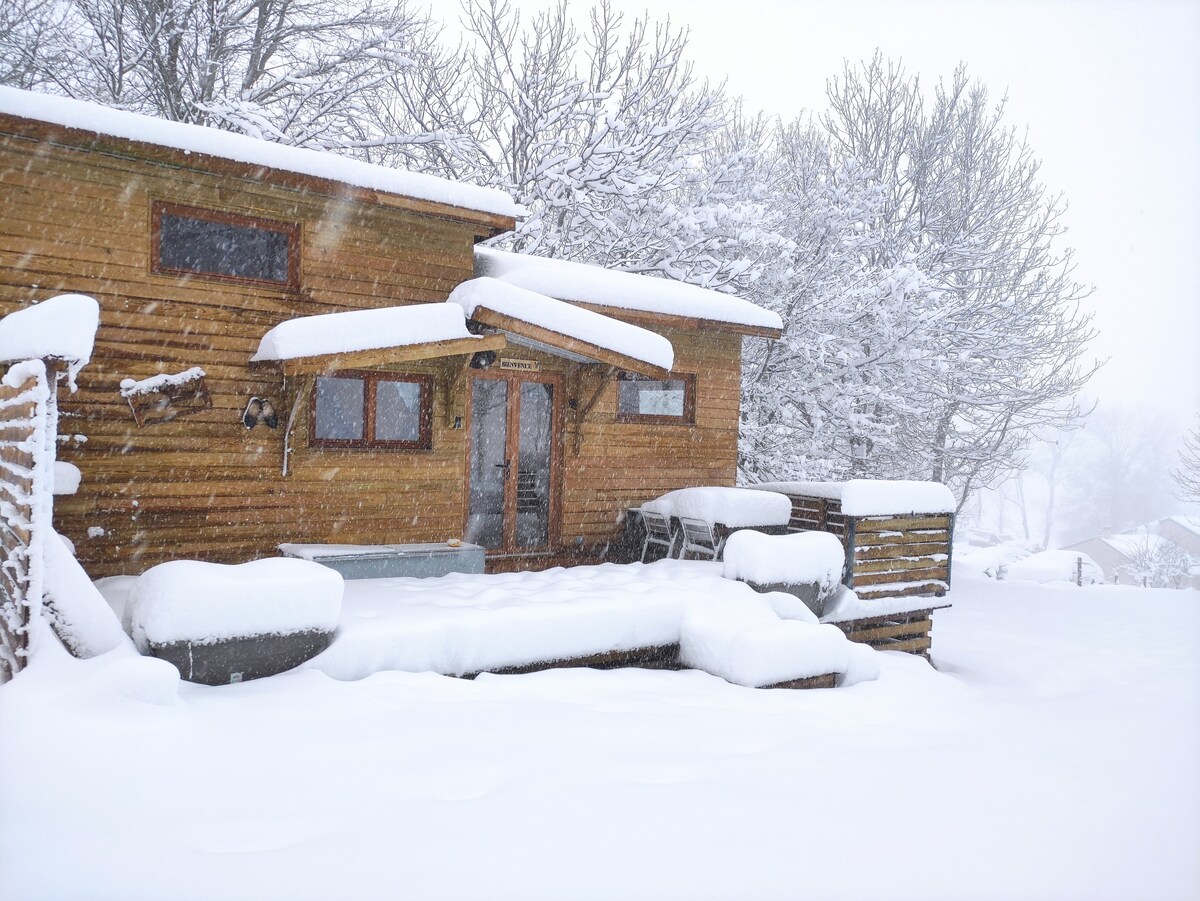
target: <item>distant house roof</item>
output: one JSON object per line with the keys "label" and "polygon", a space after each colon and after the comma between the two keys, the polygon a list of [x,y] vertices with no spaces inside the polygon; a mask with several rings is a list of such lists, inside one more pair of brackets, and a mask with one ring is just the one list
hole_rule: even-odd
{"label": "distant house roof", "polygon": [[167,120],[110,108],[94,103],[0,86],[0,114],[62,126],[67,128],[273,169],[319,178],[348,185],[505,217],[518,217],[524,211],[504,192],[423,174],[371,164],[332,153],[286,145],[213,128]]}
{"label": "distant house roof", "polygon": [[1125,556],[1129,557],[1143,548],[1154,550],[1165,544],[1170,543],[1168,539],[1156,534],[1141,532],[1142,533],[1104,536],[1101,540],[1106,544]]}
{"label": "distant house roof", "polygon": [[1200,537],[1200,517],[1178,515],[1166,517],[1167,520]]}
{"label": "distant house roof", "polygon": [[593,265],[498,250],[494,248],[477,246],[475,250],[475,273],[562,300],[605,308],[676,317],[731,326],[743,333],[777,337],[784,326],[779,315],[736,296],[672,280],[607,269]]}

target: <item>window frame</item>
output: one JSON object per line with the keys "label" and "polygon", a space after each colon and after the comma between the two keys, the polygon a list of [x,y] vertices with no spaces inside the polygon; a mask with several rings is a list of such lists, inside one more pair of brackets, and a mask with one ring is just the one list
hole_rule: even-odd
{"label": "window frame", "polygon": [[[265,287],[290,291],[298,290],[300,283],[300,264],[301,228],[299,223],[265,218],[160,200],[153,200],[151,208],[151,272],[156,275],[192,277],[232,284]],[[288,239],[287,280],[282,281],[224,274],[169,266],[162,264],[162,219],[165,215],[269,231],[286,234]]]}
{"label": "window frame", "polygon": [[[634,423],[646,423],[672,425],[691,426],[695,425],[697,374],[685,372],[671,372],[667,378],[661,379],[651,378],[628,372],[620,372],[617,377],[616,418],[617,422]],[[684,385],[684,407],[682,415],[678,416],[621,412],[620,386],[622,382],[670,382],[682,381]]]}
{"label": "window frame", "polygon": [[[313,380],[309,406],[308,443],[310,447],[322,449],[378,450],[412,450],[423,451],[432,449],[433,399],[433,375],[373,370],[337,370],[316,376]],[[363,439],[350,439],[317,438],[316,434],[317,412],[317,380],[322,377],[360,380],[364,382]],[[419,437],[417,441],[383,440],[375,439],[375,415],[377,388],[379,382],[416,383],[420,385]]]}

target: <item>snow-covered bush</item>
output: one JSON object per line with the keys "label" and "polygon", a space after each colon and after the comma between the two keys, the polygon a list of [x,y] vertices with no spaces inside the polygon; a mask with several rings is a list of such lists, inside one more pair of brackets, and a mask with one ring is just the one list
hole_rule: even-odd
{"label": "snow-covered bush", "polygon": [[1118,582],[1146,587],[1179,589],[1186,586],[1191,578],[1191,571],[1196,562],[1180,545],[1157,536],[1146,536],[1143,540],[1135,544],[1129,551],[1129,562],[1117,567],[1114,573]]}

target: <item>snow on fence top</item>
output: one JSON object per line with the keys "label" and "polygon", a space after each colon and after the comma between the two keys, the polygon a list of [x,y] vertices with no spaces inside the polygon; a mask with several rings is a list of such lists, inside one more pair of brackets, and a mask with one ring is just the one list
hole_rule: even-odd
{"label": "snow on fence top", "polygon": [[513,285],[564,300],[637,311],[659,313],[769,329],[783,329],[779,315],[735,296],[664,278],[651,277],[602,268],[598,266],[515,253],[477,246],[475,250],[476,274],[495,278]]}
{"label": "snow on fence top", "polygon": [[98,104],[0,86],[0,113],[139,142],[322,178],[341,183],[503,216],[520,216],[524,211],[506,194],[498,190],[455,182],[447,179],[370,164],[328,152],[290,146],[207,127],[161,119],[106,107]]}
{"label": "snow on fence top", "polygon": [[449,295],[449,302],[461,306],[468,318],[481,306],[493,311],[644,362],[668,371],[673,367],[674,349],[668,339],[649,330],[519,287],[488,277],[481,277],[462,283]]}
{"label": "snow on fence top", "polygon": [[7,362],[35,359],[57,358],[68,361],[72,378],[90,359],[99,322],[99,304],[93,297],[77,294],[63,294],[14,312],[0,319],[0,361]]}
{"label": "snow on fence top", "polygon": [[641,509],[670,517],[693,518],[734,528],[786,525],[791,515],[791,502],[785,495],[764,491],[752,491],[740,488],[718,487],[694,487],[673,491],[642,505]]}
{"label": "snow on fence top", "polygon": [[283,322],[269,330],[263,337],[251,361],[276,361],[452,340],[476,338],[467,331],[462,308],[456,304],[431,303],[366,310],[358,310],[301,317]]}
{"label": "snow on fence top", "polygon": [[843,482],[770,482],[748,486],[756,489],[792,495],[816,497],[840,501],[842,513],[848,516],[872,516],[917,513],[953,513],[957,506],[954,496],[945,485],[935,482],[896,480],[872,480],[859,479]]}

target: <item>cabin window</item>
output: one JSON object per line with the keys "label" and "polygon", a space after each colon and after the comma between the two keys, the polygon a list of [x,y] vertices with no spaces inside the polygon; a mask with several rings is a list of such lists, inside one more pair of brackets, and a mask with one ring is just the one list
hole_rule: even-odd
{"label": "cabin window", "polygon": [[427,449],[431,446],[432,379],[428,376],[375,372],[344,372],[316,378],[313,394],[310,444],[319,447]]}
{"label": "cabin window", "polygon": [[671,379],[661,380],[651,379],[625,372],[618,381],[618,418],[624,421],[637,421],[686,424],[694,423],[695,400],[694,396],[695,376],[691,374],[680,374]]}
{"label": "cabin window", "polygon": [[156,201],[152,209],[153,231],[153,270],[160,274],[192,274],[210,278],[247,283],[297,287],[299,282],[299,228],[296,224],[256,218]]}

